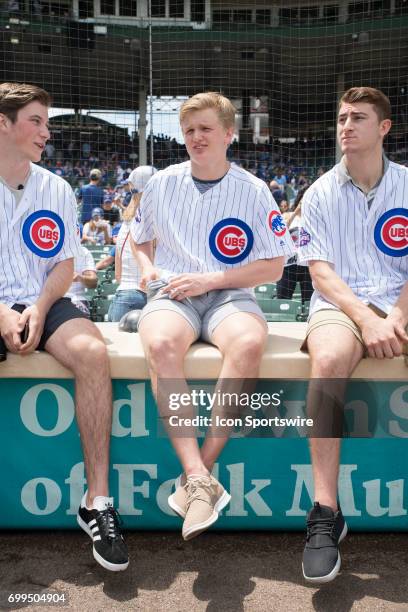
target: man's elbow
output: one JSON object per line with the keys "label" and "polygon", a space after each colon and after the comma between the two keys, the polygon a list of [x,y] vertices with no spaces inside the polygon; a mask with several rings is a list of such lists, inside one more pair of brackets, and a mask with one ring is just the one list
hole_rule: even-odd
{"label": "man's elbow", "polygon": [[285,257],[278,257],[276,258],[275,258],[271,261],[270,270],[269,269],[270,275],[269,282],[276,282],[280,280],[283,274],[284,267],[285,261]]}

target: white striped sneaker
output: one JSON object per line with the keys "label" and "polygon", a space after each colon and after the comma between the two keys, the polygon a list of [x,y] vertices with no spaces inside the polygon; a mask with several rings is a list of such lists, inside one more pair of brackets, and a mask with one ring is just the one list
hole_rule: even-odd
{"label": "white striped sneaker", "polygon": [[80,527],[90,536],[93,541],[93,555],[96,561],[106,569],[113,571],[120,571],[124,570],[128,567],[129,561],[127,548],[121,533],[119,516],[117,512],[113,507],[113,498],[99,496],[94,499],[93,508],[87,509],[85,505],[86,493],[81,502],[77,516],[77,521]]}

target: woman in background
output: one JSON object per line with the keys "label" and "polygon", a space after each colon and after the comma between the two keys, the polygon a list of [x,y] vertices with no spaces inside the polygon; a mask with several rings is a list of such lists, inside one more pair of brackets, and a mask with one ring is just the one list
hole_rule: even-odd
{"label": "woman in background", "polygon": [[140,289],[140,273],[135,259],[131,250],[129,239],[129,229],[139,206],[143,191],[149,179],[157,170],[151,166],[140,166],[132,171],[129,177],[134,192],[128,207],[122,211],[122,224],[117,239],[115,257],[115,278],[120,283],[110,306],[108,313],[108,320],[112,322],[119,322],[122,317],[129,311],[137,309],[142,309],[146,303],[146,293]]}

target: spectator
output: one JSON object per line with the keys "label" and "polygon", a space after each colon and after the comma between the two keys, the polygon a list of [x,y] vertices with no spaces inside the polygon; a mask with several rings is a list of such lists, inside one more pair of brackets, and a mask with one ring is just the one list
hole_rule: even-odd
{"label": "spectator", "polygon": [[97,207],[102,208],[104,196],[103,190],[100,186],[101,172],[97,168],[90,171],[90,183],[80,188],[78,199],[82,203],[81,222],[85,223],[90,220],[93,209]]}
{"label": "spectator", "polygon": [[279,206],[281,202],[284,198],[284,195],[282,190],[277,182],[278,181],[272,180],[269,185],[270,190],[273,198],[278,206]]}
{"label": "spectator", "polygon": [[279,207],[280,211],[282,214],[290,212],[289,211],[289,204],[287,200],[284,199],[280,202]]}
{"label": "spectator", "polygon": [[85,223],[83,227],[82,242],[89,244],[97,244],[101,245],[108,244],[111,242],[108,222],[103,219],[103,210],[100,208],[96,208],[92,210],[90,222]]}
{"label": "spectator", "polygon": [[113,196],[109,195],[105,195],[103,205],[103,216],[104,220],[108,222],[111,226],[115,226],[120,220],[120,210],[117,206],[113,204]]}
{"label": "spectator", "polygon": [[125,179],[120,183],[119,187],[120,186],[122,190],[122,194],[120,200],[117,201],[119,205],[122,210],[125,210],[129,204],[132,197],[132,185],[129,179]]}
{"label": "spectator", "polygon": [[96,265],[96,270],[98,271],[106,269],[115,263],[115,257],[116,247],[114,244],[111,249],[108,255],[99,261]]}
{"label": "spectator", "polygon": [[123,222],[118,236],[115,260],[115,276],[119,284],[109,309],[107,320],[117,322],[128,312],[135,309],[142,309],[146,303],[146,293],[140,289],[140,272],[138,266],[131,250],[131,246],[129,240],[129,235],[130,225],[133,220],[138,209],[143,190],[151,177],[157,170],[150,166],[142,166],[132,171],[129,177],[130,186],[138,192],[133,194],[131,201],[127,208],[123,212]]}
{"label": "spectator", "polygon": [[84,291],[85,288],[95,289],[97,285],[97,278],[94,260],[92,255],[86,247],[81,246],[81,251],[79,255],[74,258],[74,273],[73,282],[65,297],[69,297],[74,305],[88,316],[90,313],[90,303]]}
{"label": "spectator", "polygon": [[118,236],[119,233],[122,225],[122,222],[118,222],[112,229],[111,236],[112,243],[115,245],[116,245]]}
{"label": "spectator", "polygon": [[[288,260],[284,268],[282,278],[277,283],[277,299],[292,299],[297,284],[299,281],[301,292],[301,297],[302,303],[309,302],[313,293],[313,287],[308,267],[304,265],[299,265],[297,251],[300,245],[302,238],[301,204],[304,193],[306,188],[299,192],[295,200],[293,212],[280,210],[288,228],[296,249],[296,254]],[[280,206],[282,207],[283,202],[287,202],[283,201]]]}

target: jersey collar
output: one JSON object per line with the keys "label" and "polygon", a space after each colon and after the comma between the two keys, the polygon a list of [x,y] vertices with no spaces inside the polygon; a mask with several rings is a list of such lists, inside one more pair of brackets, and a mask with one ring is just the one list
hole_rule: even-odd
{"label": "jersey collar", "polygon": [[[344,155],[338,164],[337,163],[336,170],[337,178],[341,187],[349,181],[356,187],[361,190],[359,186],[354,183],[352,178],[349,173],[345,163]],[[383,151],[382,157],[383,161],[383,173],[373,189],[377,189],[383,177],[386,173],[391,163]]]}

